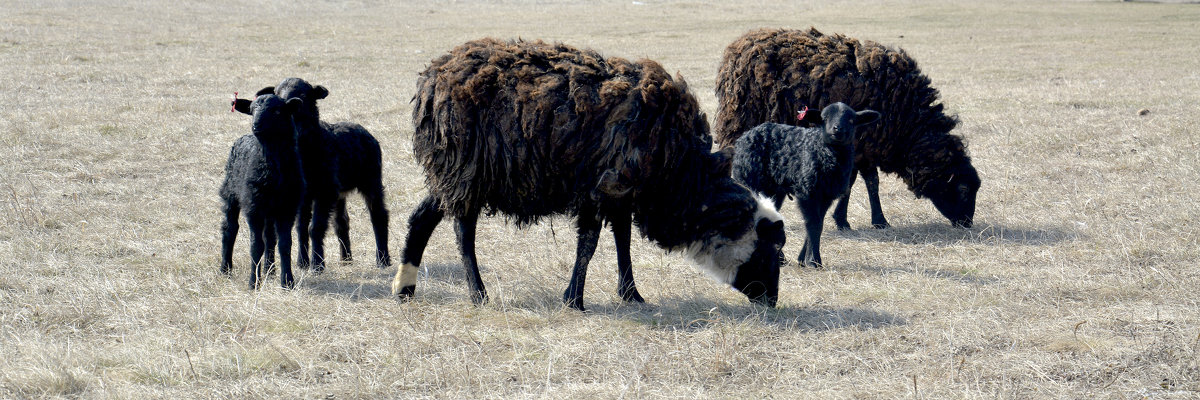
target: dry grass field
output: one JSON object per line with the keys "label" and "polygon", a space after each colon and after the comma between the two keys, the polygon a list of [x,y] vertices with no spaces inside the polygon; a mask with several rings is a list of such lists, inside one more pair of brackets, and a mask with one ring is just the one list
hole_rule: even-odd
{"label": "dry grass field", "polygon": [[[1200,5],[1125,2],[825,1],[468,1],[439,2],[325,1],[51,1],[2,0],[0,11],[0,398],[1200,398],[1200,183]],[[480,221],[479,257],[492,303],[471,306],[451,228],[441,225],[428,248],[415,301],[399,303],[388,292],[394,268],[376,270],[366,210],[356,197],[351,210],[356,259],[317,275],[299,271],[297,290],[283,291],[275,277],[257,293],[246,290],[248,240],[238,237],[233,280],[218,274],[219,185],[230,144],[249,130],[249,117],[228,112],[232,91],[246,95],[295,75],[332,90],[321,104],[324,119],[359,121],[381,139],[394,254],[401,252],[408,215],[424,192],[422,176],[411,155],[410,103],[417,74],[435,57],[463,41],[484,36],[561,41],[614,56],[654,59],[686,78],[711,118],[716,108],[713,87],[723,47],[752,27],[812,27],[902,47],[918,60],[960,122],[982,180],[974,229],[953,229],[928,201],[915,199],[893,175],[882,178],[882,198],[893,229],[869,230],[869,208],[860,182],[849,211],[853,232],[825,231],[825,271],[797,268],[801,217],[791,201],[785,207],[789,238],[779,309],[754,308],[743,296],[709,280],[681,259],[635,237],[633,261],[645,305],[624,304],[616,294],[615,257],[607,230],[591,266],[584,314],[560,306],[574,256],[573,220],[559,217],[522,230],[495,216]]]}

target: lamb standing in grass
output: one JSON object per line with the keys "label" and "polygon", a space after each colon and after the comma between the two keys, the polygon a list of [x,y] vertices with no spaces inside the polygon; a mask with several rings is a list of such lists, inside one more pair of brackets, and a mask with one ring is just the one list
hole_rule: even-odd
{"label": "lamb standing in grass", "polygon": [[225,216],[222,226],[222,252],[221,273],[229,275],[232,269],[232,252],[238,229],[238,214],[244,214],[251,233],[250,241],[251,269],[249,286],[252,290],[258,288],[261,276],[273,261],[273,247],[279,247],[281,287],[291,288],[295,285],[291,267],[291,230],[305,189],[292,116],[301,106],[303,100],[293,99],[286,101],[272,94],[263,94],[244,108],[253,115],[252,134],[240,137],[233,145],[226,166],[226,178],[219,191]]}
{"label": "lamb standing in grass", "polygon": [[[314,271],[321,272],[324,268],[324,240],[328,227],[330,213],[334,216],[335,232],[339,240],[342,260],[351,261],[352,255],[349,234],[349,218],[346,206],[346,197],[356,189],[363,197],[370,215],[376,241],[376,265],[381,268],[389,266],[391,261],[388,245],[388,228],[389,214],[384,201],[384,187],[382,183],[382,160],[379,142],[361,125],[349,122],[329,123],[320,120],[316,101],[328,97],[328,90],[320,85],[314,86],[299,78],[287,78],[276,87],[266,87],[258,93],[273,93],[284,99],[301,98],[304,106],[297,114],[295,122],[299,131],[299,145],[309,189],[299,215],[300,219],[297,231],[299,238],[299,265],[304,267],[309,265],[309,244],[311,239],[311,258]],[[244,100],[234,108],[246,112],[244,108],[250,101]]]}
{"label": "lamb standing in grass", "polygon": [[803,265],[816,268],[823,266],[819,251],[819,243],[823,219],[834,200],[843,196],[846,192],[854,172],[854,137],[858,128],[876,122],[880,116],[878,112],[867,110],[858,112],[843,103],[835,103],[823,108],[818,120],[811,111],[800,116],[803,122],[820,123],[820,127],[807,128],[771,123],[764,123],[745,133],[736,141],[732,171],[734,179],[756,192],[771,198],[779,209],[785,197],[794,197],[805,220],[806,238],[798,260]]}

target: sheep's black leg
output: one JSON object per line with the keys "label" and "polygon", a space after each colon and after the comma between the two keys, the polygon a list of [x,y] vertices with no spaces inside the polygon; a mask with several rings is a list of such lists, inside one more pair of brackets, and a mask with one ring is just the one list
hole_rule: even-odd
{"label": "sheep's black leg", "polygon": [[468,211],[466,215],[458,217],[456,221],[456,235],[458,239],[462,258],[467,278],[472,290],[471,295],[472,302],[478,305],[486,303],[488,299],[480,274],[475,252],[475,240],[478,211]]}
{"label": "sheep's black leg", "polygon": [[342,262],[352,262],[352,255],[349,234],[349,216],[346,207],[346,201],[345,197],[341,197],[335,202],[334,209],[334,216],[333,221],[336,235],[338,239],[341,258]]}
{"label": "sheep's black leg", "polygon": [[847,216],[848,210],[848,205],[852,188],[857,178],[857,172],[852,172],[849,177],[846,190],[838,200],[833,216],[837,229],[842,231],[851,230],[851,226],[848,222]]}
{"label": "sheep's black leg", "polygon": [[259,217],[247,217],[247,223],[250,233],[250,242],[251,272],[249,278],[249,289],[254,290],[258,289],[263,268],[262,261],[265,248],[264,225],[263,219]]}
{"label": "sheep's black leg", "polygon": [[364,195],[371,220],[376,242],[376,260],[378,268],[384,268],[391,265],[391,258],[388,244],[389,228],[389,213],[385,205],[384,190],[382,186],[376,191],[372,191],[371,195]]}
{"label": "sheep's black leg", "polygon": [[294,278],[292,270],[290,249],[292,244],[291,231],[294,221],[290,216],[282,216],[275,222],[275,226],[265,228],[268,230],[274,229],[277,235],[277,244],[280,262],[279,264],[281,288],[292,289],[294,286]]}
{"label": "sheep's black leg", "polygon": [[304,196],[300,207],[298,220],[296,224],[298,251],[297,268],[306,269],[310,267],[309,244],[310,237],[309,232],[312,215],[313,202],[311,196]]}
{"label": "sheep's black leg", "polygon": [[586,277],[587,267],[596,248],[601,228],[601,224],[595,208],[586,205],[581,207],[577,219],[578,237],[575,262],[570,282],[563,296],[563,300],[566,305],[581,311],[585,311],[583,304],[583,295]]}
{"label": "sheep's black leg", "polygon": [[263,258],[264,260],[262,266],[263,270],[263,274],[269,276],[274,274],[276,270],[275,255],[275,247],[277,242],[276,237],[276,233],[274,229],[274,223],[268,221],[264,227],[263,236],[264,234],[264,251]]}
{"label": "sheep's black leg", "polygon": [[312,266],[312,270],[317,273],[323,272],[325,265],[325,260],[324,241],[329,225],[331,215],[337,198],[318,198],[313,209],[311,232],[311,239],[312,255],[311,260]]}
{"label": "sheep's black leg", "polygon": [[868,193],[872,216],[872,227],[879,229],[886,228],[890,226],[883,214],[879,194],[879,178],[877,168],[873,167],[867,167],[860,170],[862,174],[866,188]]}
{"label": "sheep's black leg", "polygon": [[221,274],[230,275],[232,271],[232,257],[235,240],[239,229],[238,220],[240,209],[236,201],[226,200],[223,206],[225,217],[222,223],[222,257],[219,269]]}
{"label": "sheep's black leg", "polygon": [[631,214],[627,212],[621,212],[610,218],[611,230],[614,237],[618,264],[618,293],[624,301],[644,303],[645,301],[636,288],[632,270],[630,250],[631,232]]}
{"label": "sheep's black leg", "polygon": [[823,227],[823,222],[828,206],[817,205],[815,201],[805,201],[801,206],[801,211],[805,219],[806,238],[798,262],[803,266],[815,268],[820,268],[823,266],[819,250],[820,248],[820,238]]}
{"label": "sheep's black leg", "polygon": [[432,233],[438,224],[443,218],[444,214],[440,209],[440,202],[435,196],[427,196],[414,210],[409,219],[409,230],[404,248],[402,252],[402,264],[398,269],[392,284],[392,294],[404,298],[413,296],[421,262],[424,250]]}

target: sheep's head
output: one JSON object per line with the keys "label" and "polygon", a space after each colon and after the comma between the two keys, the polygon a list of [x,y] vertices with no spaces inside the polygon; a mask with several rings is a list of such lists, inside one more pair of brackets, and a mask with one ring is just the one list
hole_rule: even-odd
{"label": "sheep's head", "polygon": [[732,148],[712,154],[704,154],[702,162],[690,169],[692,178],[696,178],[696,186],[683,185],[676,188],[659,186],[642,189],[640,193],[634,189],[635,174],[626,171],[609,170],[602,175],[593,193],[593,198],[611,200],[638,197],[661,206],[650,209],[644,208],[634,214],[639,227],[646,236],[673,251],[681,251],[697,267],[715,280],[729,285],[745,295],[754,303],[774,307],[778,298],[778,283],[785,239],[782,217],[769,200],[757,198],[747,189],[730,179],[730,155]]}
{"label": "sheep's head", "polygon": [[824,128],[826,141],[831,143],[848,144],[852,142],[858,129],[876,122],[880,117],[880,113],[870,110],[856,111],[845,103],[837,102],[823,108],[820,114],[821,123]]}
{"label": "sheep's head", "polygon": [[278,86],[274,87],[274,93],[278,96],[284,99],[300,98],[305,101],[305,112],[314,117],[319,117],[317,101],[325,98],[329,95],[329,91],[325,87],[318,85],[312,85],[303,79],[297,78],[285,78]]}
{"label": "sheep's head", "polygon": [[294,137],[295,133],[292,117],[303,105],[303,101],[299,99],[290,99],[286,101],[273,94],[264,94],[257,97],[247,108],[252,117],[252,128],[254,135],[262,139],[277,139]]}
{"label": "sheep's head", "polygon": [[956,227],[969,228],[973,225],[973,218],[975,210],[976,196],[981,185],[981,181],[975,168],[965,161],[953,165],[944,172],[944,184],[929,184],[930,190],[924,193],[924,197],[928,197],[934,205],[936,209]]}

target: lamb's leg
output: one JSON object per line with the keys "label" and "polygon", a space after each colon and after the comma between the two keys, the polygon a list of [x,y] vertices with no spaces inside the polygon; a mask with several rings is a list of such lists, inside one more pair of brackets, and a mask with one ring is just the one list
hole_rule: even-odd
{"label": "lamb's leg", "polygon": [[225,275],[230,275],[232,271],[232,258],[234,245],[239,228],[238,220],[240,209],[236,201],[226,200],[223,206],[223,210],[225,215],[221,228],[222,232],[222,256],[219,272]]}
{"label": "lamb's leg", "polygon": [[336,197],[319,198],[315,202],[312,219],[311,234],[312,257],[311,259],[313,272],[318,273],[324,272],[325,264],[325,260],[324,241],[329,225],[331,215],[337,199]]}
{"label": "lamb's leg", "polygon": [[249,281],[249,290],[256,290],[260,285],[260,279],[263,267],[263,255],[266,248],[264,234],[264,221],[258,217],[247,218],[247,223],[250,233],[250,253],[251,261]]}
{"label": "lamb's leg", "polygon": [[578,240],[577,241],[576,258],[570,282],[563,296],[563,300],[566,305],[581,311],[585,311],[583,304],[583,296],[587,267],[596,249],[601,227],[601,223],[594,207],[582,206],[577,219]]}
{"label": "lamb's leg", "polygon": [[630,250],[631,236],[631,214],[627,212],[620,212],[610,218],[611,230],[614,237],[618,264],[618,293],[624,301],[644,303],[645,301],[636,288],[632,270]]}
{"label": "lamb's leg", "polygon": [[267,227],[267,229],[274,229],[278,237],[277,245],[279,254],[280,263],[279,263],[281,287],[285,289],[290,289],[294,288],[294,278],[292,270],[290,249],[292,244],[291,231],[294,222],[293,218],[281,216],[276,222],[274,227]]}
{"label": "lamb's leg", "polygon": [[823,222],[828,206],[823,207],[815,204],[815,201],[806,201],[801,206],[801,211],[805,219],[805,224],[806,236],[804,245],[798,261],[803,266],[814,268],[821,268],[823,265],[819,251],[820,247],[820,238],[823,227]]}
{"label": "lamb's leg", "polygon": [[273,275],[276,271],[277,266],[275,262],[275,248],[277,241],[273,222],[268,221],[264,227],[263,236],[264,234],[264,241],[263,270],[263,274],[269,276]]}
{"label": "lamb's leg", "polygon": [[334,211],[334,216],[333,220],[335,231],[339,245],[341,260],[346,263],[352,262],[352,254],[349,235],[349,216],[346,207],[346,201],[345,197],[341,197],[335,202]]}
{"label": "lamb's leg", "polygon": [[838,230],[847,231],[852,229],[847,219],[848,209],[848,205],[852,189],[858,174],[857,172],[852,172],[849,177],[849,180],[845,191],[842,196],[838,199],[836,207],[833,214],[833,219]]}
{"label": "lamb's leg", "polygon": [[386,207],[385,203],[383,186],[381,186],[369,196],[364,195],[371,220],[376,242],[376,259],[378,268],[384,268],[391,265],[391,260],[388,242],[389,232],[389,212]]}
{"label": "lamb's leg", "polygon": [[300,207],[298,219],[296,226],[298,249],[297,267],[303,269],[308,269],[310,266],[309,245],[310,235],[310,225],[312,218],[312,212],[313,202],[311,196],[304,196]]}
{"label": "lamb's leg", "polygon": [[413,297],[424,250],[429,239],[437,225],[443,219],[444,214],[440,209],[440,201],[435,197],[431,195],[424,198],[409,217],[409,230],[406,240],[405,247],[402,251],[402,265],[398,267],[392,286],[392,293],[402,298]]}
{"label": "lamb's leg", "polygon": [[877,229],[882,229],[890,226],[883,214],[879,194],[879,178],[877,168],[873,167],[867,167],[860,170],[862,174],[866,188],[868,193],[872,216],[872,226]]}
{"label": "lamb's leg", "polygon": [[456,235],[458,239],[462,259],[467,278],[472,290],[471,295],[472,302],[478,305],[486,303],[488,299],[480,274],[475,252],[475,241],[478,211],[469,211],[466,215],[456,218]]}

